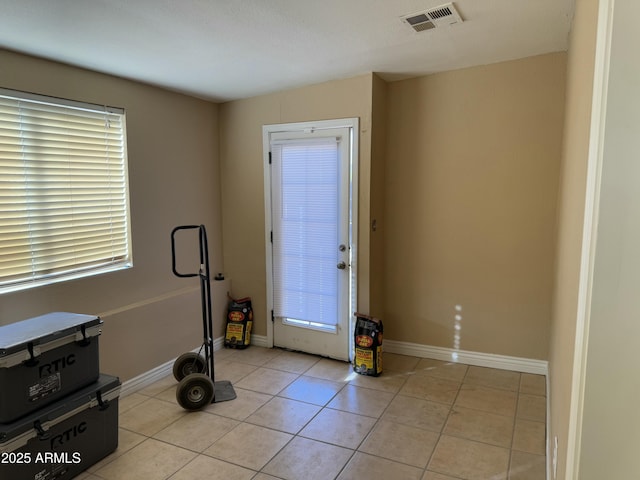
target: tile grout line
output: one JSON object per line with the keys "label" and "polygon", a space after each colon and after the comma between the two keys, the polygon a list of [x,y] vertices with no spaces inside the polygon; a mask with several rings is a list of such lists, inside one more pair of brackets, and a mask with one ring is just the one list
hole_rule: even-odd
{"label": "tile grout line", "polygon": [[467,364],[466,367],[465,374],[460,381],[458,387],[456,394],[452,402],[449,406],[449,410],[447,416],[439,433],[438,439],[432,451],[426,466],[423,471],[423,476],[426,475],[436,449],[441,439],[444,434],[444,431],[455,406],[455,404],[460,394],[465,379],[468,374],[469,370],[469,366]]}

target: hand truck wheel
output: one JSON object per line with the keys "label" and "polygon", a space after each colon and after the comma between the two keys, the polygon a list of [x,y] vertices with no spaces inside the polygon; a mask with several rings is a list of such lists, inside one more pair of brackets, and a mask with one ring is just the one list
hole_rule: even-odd
{"label": "hand truck wheel", "polygon": [[176,398],[181,407],[187,410],[193,411],[198,410],[213,402],[215,391],[213,382],[210,377],[205,374],[199,373],[194,373],[182,379],[178,385],[176,391]]}
{"label": "hand truck wheel", "polygon": [[178,357],[175,361],[173,367],[173,374],[175,379],[179,382],[190,374],[197,373],[206,373],[206,361],[203,356],[198,353],[192,352],[187,352]]}

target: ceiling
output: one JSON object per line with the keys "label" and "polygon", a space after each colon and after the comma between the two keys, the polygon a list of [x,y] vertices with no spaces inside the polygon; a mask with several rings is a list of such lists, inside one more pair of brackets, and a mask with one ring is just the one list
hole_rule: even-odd
{"label": "ceiling", "polygon": [[377,71],[387,81],[566,50],[575,0],[456,0],[453,4],[465,22],[418,33],[401,21],[400,17],[445,4],[446,0],[45,0],[0,0],[0,47],[143,82],[219,102],[248,97]]}

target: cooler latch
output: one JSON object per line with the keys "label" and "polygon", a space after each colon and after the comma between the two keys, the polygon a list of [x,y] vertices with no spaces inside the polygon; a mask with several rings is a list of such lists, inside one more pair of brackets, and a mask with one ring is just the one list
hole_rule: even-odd
{"label": "cooler latch", "polygon": [[38,437],[41,441],[49,439],[50,437],[49,433],[46,432],[43,428],[39,420],[34,421],[34,429],[36,430]]}
{"label": "cooler latch", "polygon": [[96,398],[99,406],[99,410],[102,411],[106,410],[110,405],[109,400],[103,400],[101,391],[97,391],[96,394]]}
{"label": "cooler latch", "polygon": [[36,353],[38,353],[34,350],[34,346],[32,342],[29,342],[27,346],[28,354],[29,354],[29,358],[22,363],[26,366],[31,367],[36,366],[39,362],[39,361],[36,357]]}
{"label": "cooler latch", "polygon": [[86,327],[85,325],[81,325],[81,331],[82,339],[78,341],[77,342],[78,346],[85,347],[91,344],[91,337],[87,336]]}

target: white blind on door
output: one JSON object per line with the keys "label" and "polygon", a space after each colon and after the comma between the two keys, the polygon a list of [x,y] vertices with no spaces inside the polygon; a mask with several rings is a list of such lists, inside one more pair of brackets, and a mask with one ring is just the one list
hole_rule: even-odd
{"label": "white blind on door", "polygon": [[56,279],[130,264],[124,114],[120,109],[87,106],[69,102],[58,104],[57,100],[28,94],[22,99],[4,91],[0,92],[0,290],[51,281]]}
{"label": "white blind on door", "polygon": [[274,198],[272,198],[273,234],[274,316],[282,317],[328,325],[336,325],[338,317],[338,271],[337,266],[338,238],[339,167],[338,138],[331,138],[272,142],[272,175]]}

